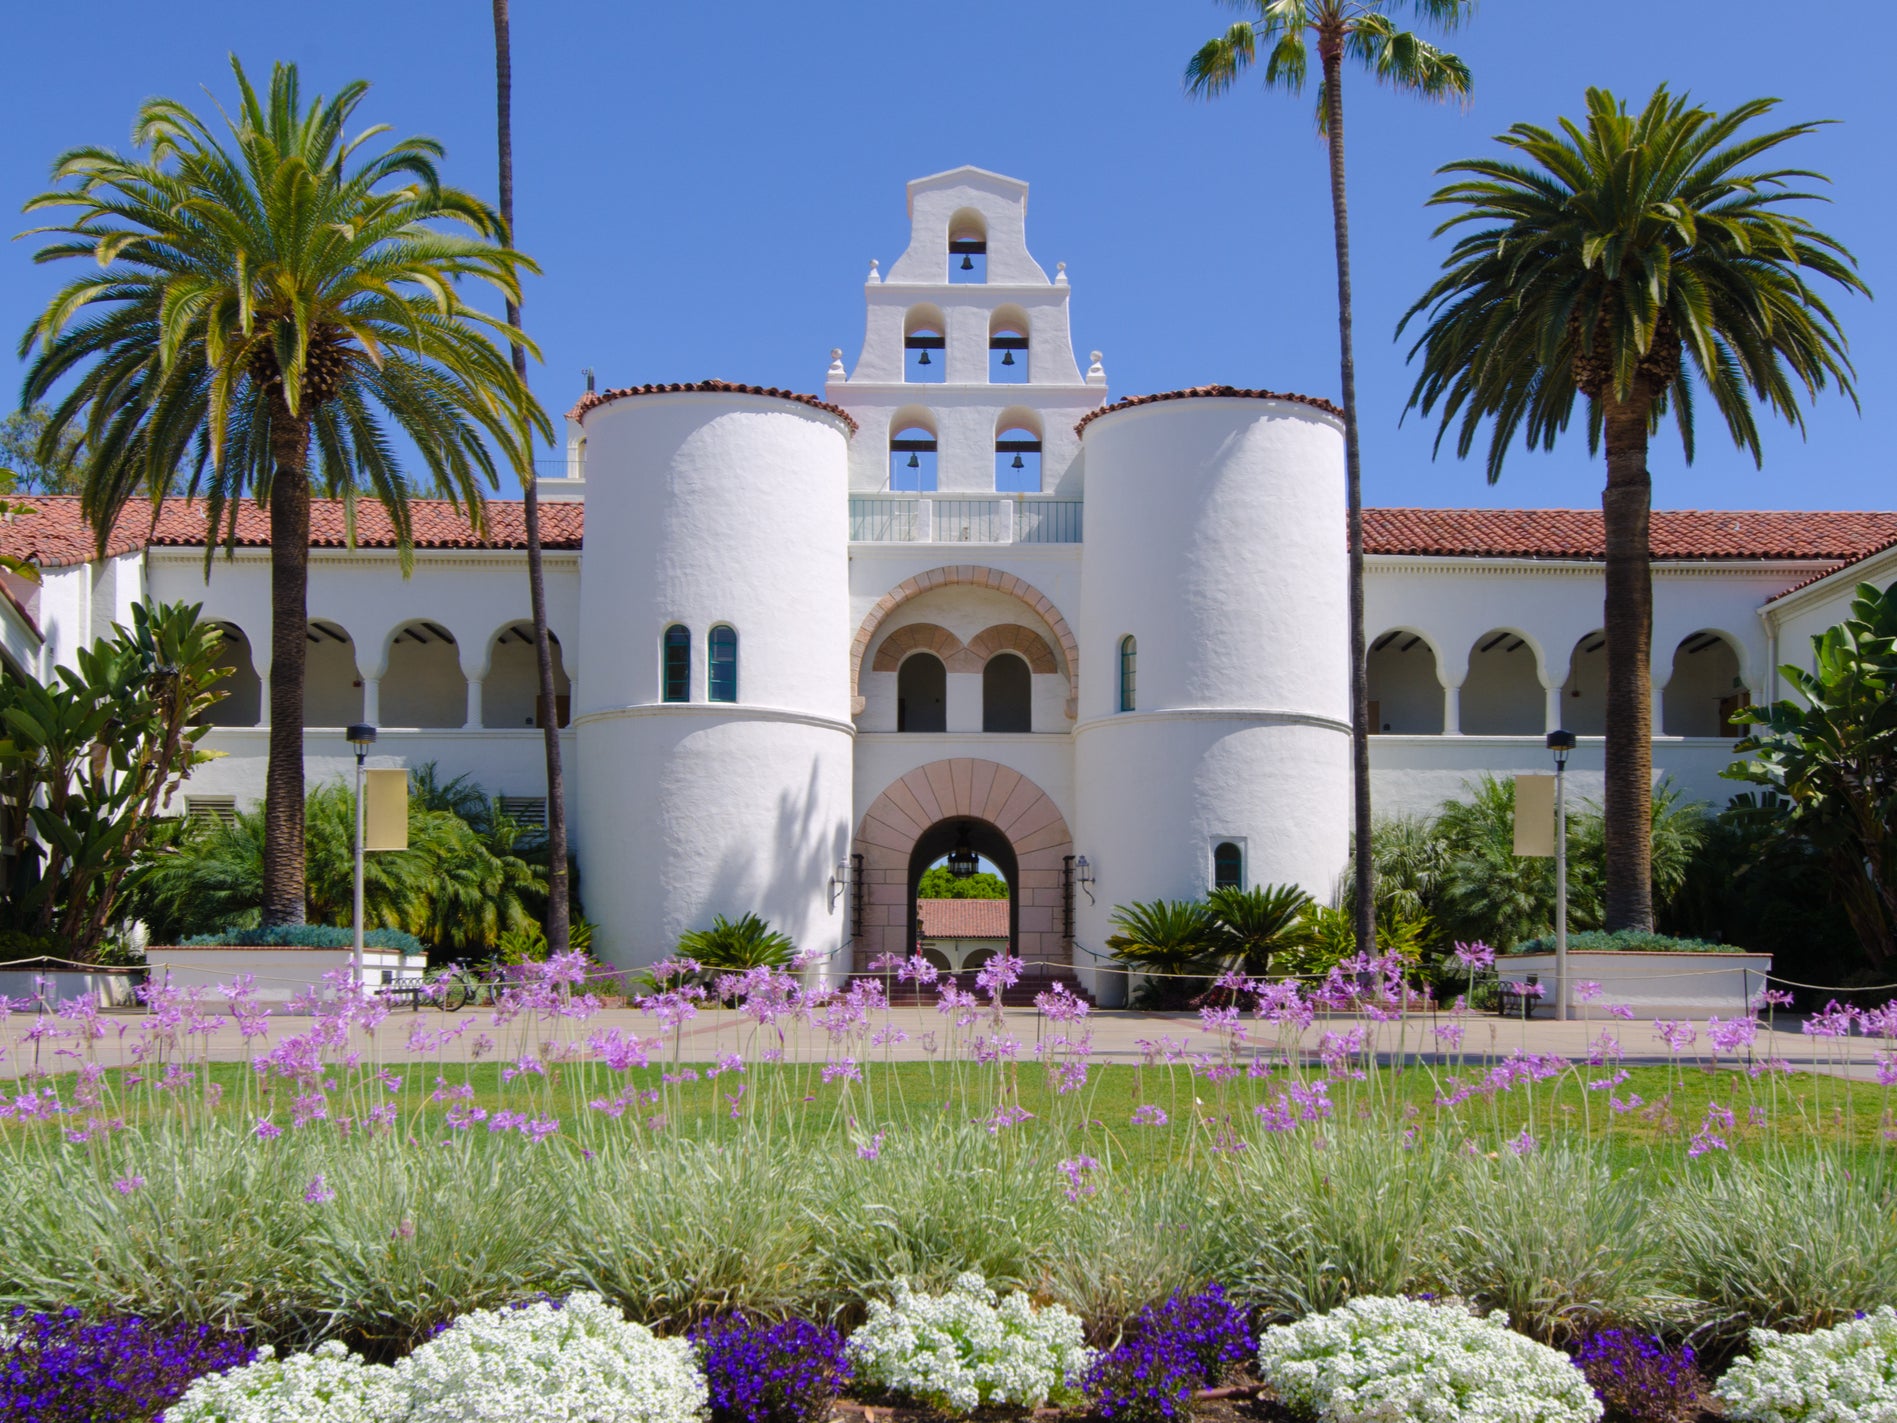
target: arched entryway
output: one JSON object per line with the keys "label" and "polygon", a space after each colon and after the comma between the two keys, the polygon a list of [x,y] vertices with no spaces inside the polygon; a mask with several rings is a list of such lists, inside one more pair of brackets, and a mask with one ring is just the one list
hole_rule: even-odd
{"label": "arched entryway", "polygon": [[916,944],[915,889],[924,869],[955,848],[965,828],[972,848],[1000,870],[1010,886],[1010,935],[1013,952],[1026,961],[1030,976],[1064,976],[1071,970],[1072,909],[1069,879],[1073,842],[1066,820],[1048,793],[1020,772],[990,760],[952,757],[919,767],[890,784],[868,808],[858,826],[852,850],[860,859],[861,905],[853,926],[855,967],[860,971],[885,952],[907,957]]}

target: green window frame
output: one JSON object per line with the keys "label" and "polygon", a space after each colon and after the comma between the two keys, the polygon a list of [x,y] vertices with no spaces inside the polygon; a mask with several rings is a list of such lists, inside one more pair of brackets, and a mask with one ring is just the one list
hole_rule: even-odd
{"label": "green window frame", "polygon": [[662,638],[662,699],[666,702],[684,703],[690,701],[691,659],[691,633],[683,624],[673,624],[666,629]]}
{"label": "green window frame", "polygon": [[1137,646],[1135,637],[1130,634],[1122,638],[1120,645],[1119,704],[1117,709],[1121,712],[1130,712],[1136,709],[1136,674]]}
{"label": "green window frame", "polygon": [[734,703],[738,702],[738,636],[734,628],[727,625],[718,625],[711,630],[708,639],[708,697],[711,702]]}
{"label": "green window frame", "polygon": [[1241,845],[1231,840],[1223,840],[1216,844],[1213,851],[1213,888],[1244,890],[1244,853]]}

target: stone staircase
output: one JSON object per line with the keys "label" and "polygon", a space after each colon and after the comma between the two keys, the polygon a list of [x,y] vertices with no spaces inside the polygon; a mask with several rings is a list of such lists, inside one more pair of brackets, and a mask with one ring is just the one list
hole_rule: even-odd
{"label": "stone staircase", "polygon": [[[1093,1006],[1097,1004],[1091,993],[1075,978],[1070,969],[1057,969],[1049,974],[1022,977],[1017,983],[1003,990],[1002,1001],[1005,1007],[1033,1007],[1036,996],[1058,983],[1075,997]],[[952,978],[964,991],[976,993],[986,1001],[986,995],[977,988],[975,970],[953,975],[944,975],[924,991],[923,1003],[932,1005],[941,983]],[[905,1002],[913,1002],[915,991],[914,984],[894,982],[892,974],[889,983],[891,1002],[899,1006]],[[852,980],[863,979],[884,980],[884,975],[858,971],[852,975]]]}

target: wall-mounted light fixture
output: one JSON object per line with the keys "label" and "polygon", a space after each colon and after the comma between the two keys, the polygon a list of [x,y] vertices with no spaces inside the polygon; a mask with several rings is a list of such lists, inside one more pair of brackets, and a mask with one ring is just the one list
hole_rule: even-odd
{"label": "wall-mounted light fixture", "polygon": [[838,899],[848,887],[851,869],[850,859],[846,858],[837,862],[829,879],[828,886],[828,896],[829,912],[835,912]]}
{"label": "wall-mounted light fixture", "polygon": [[1087,894],[1090,904],[1097,903],[1091,887],[1095,880],[1094,871],[1087,857],[1080,854],[1074,862],[1076,884]]}

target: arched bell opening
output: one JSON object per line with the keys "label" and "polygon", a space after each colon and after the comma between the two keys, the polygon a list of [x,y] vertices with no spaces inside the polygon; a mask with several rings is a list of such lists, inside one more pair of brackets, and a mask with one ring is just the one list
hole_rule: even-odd
{"label": "arched bell opening", "polygon": [[949,266],[948,279],[952,284],[984,284],[987,277],[987,226],[985,217],[976,209],[965,208],[957,211],[950,219],[948,237]]}
{"label": "arched bell opening", "polygon": [[926,304],[908,309],[904,323],[904,381],[911,383],[938,383],[946,380],[946,322],[939,308]]}

